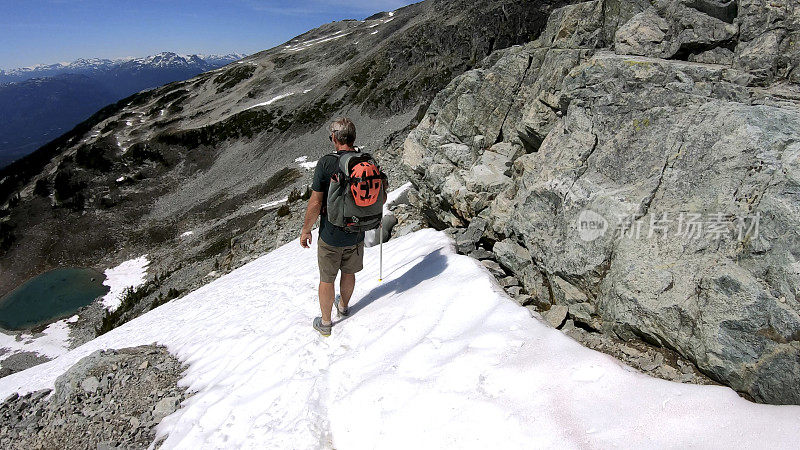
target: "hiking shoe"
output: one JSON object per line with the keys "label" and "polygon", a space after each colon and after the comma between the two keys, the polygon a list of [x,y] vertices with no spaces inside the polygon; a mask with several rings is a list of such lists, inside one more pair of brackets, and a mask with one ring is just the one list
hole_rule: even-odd
{"label": "hiking shoe", "polygon": [[332,325],[323,325],[321,317],[316,317],[313,321],[313,328],[317,330],[322,336],[330,336],[331,332]]}
{"label": "hiking shoe", "polygon": [[349,307],[346,307],[342,309],[340,308],[341,296],[337,294],[334,301],[334,304],[336,308],[338,314],[345,317],[349,315]]}

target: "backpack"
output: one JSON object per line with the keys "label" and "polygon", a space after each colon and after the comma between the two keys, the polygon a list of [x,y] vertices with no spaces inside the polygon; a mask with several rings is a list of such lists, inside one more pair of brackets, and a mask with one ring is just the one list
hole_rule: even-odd
{"label": "backpack", "polygon": [[338,171],[331,177],[327,194],[326,211],[328,221],[335,226],[339,227],[348,232],[359,232],[375,229],[380,226],[383,212],[383,208],[387,195],[386,191],[388,178],[380,169],[377,163],[371,154],[358,150],[330,154],[337,158]]}

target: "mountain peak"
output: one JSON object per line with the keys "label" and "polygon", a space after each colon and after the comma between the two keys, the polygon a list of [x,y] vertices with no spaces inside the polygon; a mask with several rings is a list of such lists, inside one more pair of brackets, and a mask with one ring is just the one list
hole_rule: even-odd
{"label": "mountain peak", "polygon": [[156,54],[143,57],[126,57],[113,59],[99,58],[80,58],[70,62],[62,62],[51,64],[42,64],[26,67],[0,70],[0,83],[23,81],[29,79],[55,76],[65,73],[84,73],[111,69],[125,65],[151,66],[161,68],[173,66],[178,67],[196,66],[203,71],[208,70],[214,66],[222,66],[247,56],[240,53],[202,55],[194,54],[182,55],[169,51],[165,51]]}

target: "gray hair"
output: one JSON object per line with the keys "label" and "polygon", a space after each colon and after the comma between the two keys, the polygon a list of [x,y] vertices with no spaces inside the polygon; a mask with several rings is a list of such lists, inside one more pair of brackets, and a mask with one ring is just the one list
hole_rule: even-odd
{"label": "gray hair", "polygon": [[330,124],[329,130],[337,141],[341,144],[352,146],[354,144],[356,137],[356,131],[355,126],[349,118],[342,117],[337,119]]}

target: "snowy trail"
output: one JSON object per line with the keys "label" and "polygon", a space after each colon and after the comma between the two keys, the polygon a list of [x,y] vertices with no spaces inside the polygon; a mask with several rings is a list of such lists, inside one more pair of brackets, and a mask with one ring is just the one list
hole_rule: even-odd
{"label": "snowy trail", "polygon": [[316,253],[292,242],[189,294],[160,307],[52,361],[0,380],[0,398],[14,391],[29,391],[52,386],[55,378],[82,357],[99,348],[119,348],[158,341],[190,366],[181,382],[197,393],[158,426],[161,434],[168,434],[164,448],[459,448],[795,448],[800,437],[800,407],[758,405],[743,400],[728,388],[677,384],[641,375],[608,356],[588,349],[543,324],[505,296],[485,269],[473,259],[455,254],[450,240],[442,233],[426,229],[384,244],[384,283],[377,283],[377,248],[366,249],[365,271],[359,274],[351,316],[334,326],[332,337],[322,339],[309,324],[318,311]]}

